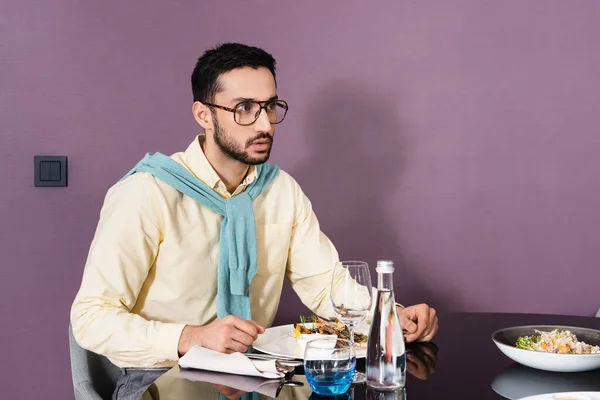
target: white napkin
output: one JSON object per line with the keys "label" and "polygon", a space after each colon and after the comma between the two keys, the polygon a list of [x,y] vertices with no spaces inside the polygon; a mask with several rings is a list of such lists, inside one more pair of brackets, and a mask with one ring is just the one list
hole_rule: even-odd
{"label": "white napkin", "polygon": [[270,379],[278,379],[284,377],[284,373],[278,372],[275,364],[275,360],[251,360],[241,353],[226,354],[218,352],[198,346],[195,346],[179,359],[179,365],[183,368],[190,368],[221,372],[240,375],[257,376]]}

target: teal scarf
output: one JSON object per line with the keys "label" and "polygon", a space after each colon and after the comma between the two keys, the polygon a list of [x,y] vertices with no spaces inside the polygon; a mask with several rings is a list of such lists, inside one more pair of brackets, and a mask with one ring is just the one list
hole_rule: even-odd
{"label": "teal scarf", "polygon": [[251,319],[249,288],[257,269],[257,252],[256,229],[252,203],[274,179],[280,170],[277,166],[265,163],[257,166],[257,177],[242,193],[225,200],[213,190],[195,177],[181,165],[169,157],[160,153],[149,153],[120,181],[137,172],[147,172],[206,207],[224,216],[221,228],[218,269],[217,314],[218,318],[234,315],[247,320]]}

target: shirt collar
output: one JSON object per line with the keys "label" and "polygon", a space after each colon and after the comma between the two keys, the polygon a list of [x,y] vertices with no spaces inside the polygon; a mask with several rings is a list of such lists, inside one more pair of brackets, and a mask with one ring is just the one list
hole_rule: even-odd
{"label": "shirt collar", "polygon": [[[206,136],[200,133],[188,147],[184,153],[185,155],[185,163],[192,174],[194,174],[196,177],[214,190],[222,189],[226,192],[225,184],[222,181],[206,157],[202,149],[202,145]],[[234,195],[242,191],[257,178],[257,171],[255,166],[250,166],[248,172],[239,187],[235,190]]]}

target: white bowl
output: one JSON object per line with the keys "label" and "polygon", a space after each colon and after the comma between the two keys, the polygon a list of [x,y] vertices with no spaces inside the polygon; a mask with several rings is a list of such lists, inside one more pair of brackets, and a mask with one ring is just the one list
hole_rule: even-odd
{"label": "white bowl", "polygon": [[513,360],[521,364],[529,367],[547,371],[558,372],[579,372],[588,371],[600,368],[600,354],[561,354],[540,352],[516,348],[515,344],[519,336],[533,335],[535,329],[542,331],[550,331],[555,329],[564,330],[568,330],[577,336],[577,339],[592,345],[600,345],[600,331],[591,329],[575,327],[542,325],[536,326],[520,326],[507,328],[497,331],[492,334],[492,339],[502,353]]}

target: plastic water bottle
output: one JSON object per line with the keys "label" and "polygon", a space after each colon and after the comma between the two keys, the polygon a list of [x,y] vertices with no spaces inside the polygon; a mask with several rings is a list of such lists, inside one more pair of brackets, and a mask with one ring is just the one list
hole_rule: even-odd
{"label": "plastic water bottle", "polygon": [[366,364],[367,386],[377,390],[396,390],[404,387],[406,379],[406,360],[404,339],[401,324],[396,309],[393,287],[393,277],[394,267],[392,261],[380,260],[377,264],[378,282],[376,302],[368,339]]}

